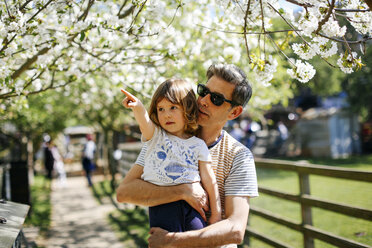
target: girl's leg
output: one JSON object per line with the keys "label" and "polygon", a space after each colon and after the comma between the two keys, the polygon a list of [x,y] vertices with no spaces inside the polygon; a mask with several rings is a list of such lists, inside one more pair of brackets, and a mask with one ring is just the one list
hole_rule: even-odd
{"label": "girl's leg", "polygon": [[186,201],[182,201],[185,218],[185,231],[196,230],[201,229],[207,226],[207,224],[198,212],[187,203]]}
{"label": "girl's leg", "polygon": [[159,227],[166,230],[170,232],[181,232],[185,231],[185,218],[181,200],[180,201],[173,202],[152,207],[149,207],[149,211],[150,227]]}

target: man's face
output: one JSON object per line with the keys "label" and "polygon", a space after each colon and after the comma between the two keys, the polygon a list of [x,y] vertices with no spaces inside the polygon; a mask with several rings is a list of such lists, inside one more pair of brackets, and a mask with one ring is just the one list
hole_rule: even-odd
{"label": "man's face", "polygon": [[[214,126],[219,126],[223,127],[227,121],[231,119],[232,106],[229,102],[224,102],[221,106],[217,106],[212,103],[210,98],[210,94],[203,97],[199,96],[197,100],[199,108],[198,123],[201,127]],[[213,76],[207,81],[206,87],[212,92],[221,94],[228,100],[232,100],[232,95],[235,85],[227,82],[219,77]]]}

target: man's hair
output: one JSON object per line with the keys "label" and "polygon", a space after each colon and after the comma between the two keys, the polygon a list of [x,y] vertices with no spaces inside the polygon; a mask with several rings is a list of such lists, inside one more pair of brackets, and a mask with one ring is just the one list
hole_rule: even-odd
{"label": "man's hair", "polygon": [[242,106],[245,107],[252,95],[252,88],[248,80],[246,75],[243,70],[236,66],[232,64],[212,64],[207,71],[207,75],[208,81],[212,76],[216,76],[230,83],[236,85],[232,95],[232,100]]}
{"label": "man's hair", "polygon": [[184,80],[180,79],[169,79],[159,85],[152,98],[151,103],[149,110],[149,117],[157,126],[161,127],[158,118],[157,109],[157,105],[161,100],[165,98],[174,104],[179,104],[183,108],[183,112],[185,120],[185,125],[184,130],[186,134],[195,135],[198,128],[197,120],[198,118],[198,107],[197,103],[196,96],[190,83]]}

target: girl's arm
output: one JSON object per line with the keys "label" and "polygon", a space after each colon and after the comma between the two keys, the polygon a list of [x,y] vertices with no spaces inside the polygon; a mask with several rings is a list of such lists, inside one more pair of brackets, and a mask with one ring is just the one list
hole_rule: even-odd
{"label": "girl's arm", "polygon": [[209,220],[209,224],[212,224],[217,222],[221,220],[221,206],[219,193],[216,178],[210,162],[203,161],[199,161],[199,168],[201,179],[202,184],[204,188],[207,192],[208,194],[211,212],[211,215]]}
{"label": "girl's arm", "polygon": [[142,134],[145,139],[146,140],[150,140],[153,136],[155,128],[154,124],[151,120],[148,114],[148,113],[140,100],[127,91],[123,89],[120,90],[126,95],[126,97],[122,102],[123,106],[127,108],[131,108],[133,111],[136,120],[139,125]]}

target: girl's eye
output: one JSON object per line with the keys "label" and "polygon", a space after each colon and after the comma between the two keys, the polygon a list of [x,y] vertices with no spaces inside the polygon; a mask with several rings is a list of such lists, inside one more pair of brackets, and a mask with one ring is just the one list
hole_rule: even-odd
{"label": "girl's eye", "polygon": [[172,106],[171,109],[173,110],[177,109],[177,106]]}
{"label": "girl's eye", "polygon": [[158,108],[159,113],[160,112],[164,110],[164,108]]}

